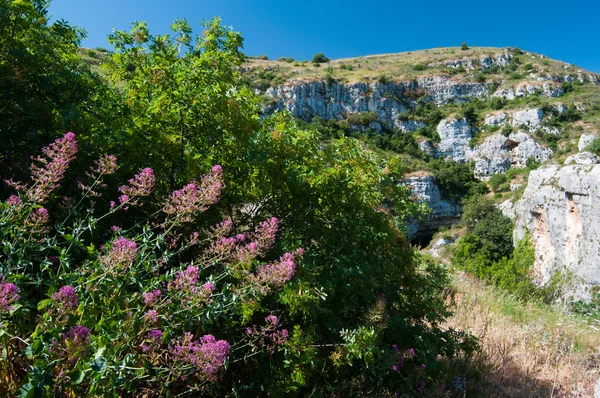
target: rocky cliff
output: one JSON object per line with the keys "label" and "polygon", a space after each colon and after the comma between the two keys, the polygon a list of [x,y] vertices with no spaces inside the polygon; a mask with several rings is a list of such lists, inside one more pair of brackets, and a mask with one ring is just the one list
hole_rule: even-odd
{"label": "rocky cliff", "polygon": [[535,259],[534,269],[536,281],[542,285],[547,284],[555,273],[560,272],[572,283],[568,293],[577,299],[589,299],[595,287],[600,286],[600,165],[568,165],[562,167],[555,165],[531,172],[528,185],[521,200],[515,205],[516,222],[515,241],[529,236],[535,248]]}
{"label": "rocky cliff", "polygon": [[412,240],[416,242],[420,242],[426,245],[434,234],[438,231],[440,227],[448,227],[459,221],[462,211],[461,207],[457,204],[443,198],[433,176],[411,176],[406,178],[404,182],[411,190],[415,201],[419,203],[424,203],[432,210],[425,221],[421,222],[413,222],[409,224],[409,234]]}

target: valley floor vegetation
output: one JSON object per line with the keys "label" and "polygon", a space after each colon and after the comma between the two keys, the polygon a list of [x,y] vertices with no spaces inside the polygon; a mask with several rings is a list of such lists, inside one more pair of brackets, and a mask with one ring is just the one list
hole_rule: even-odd
{"label": "valley floor vegetation", "polygon": [[[433,159],[422,153],[411,133],[351,131],[347,121],[298,121],[285,112],[261,115],[263,101],[243,74],[243,38],[215,18],[204,22],[199,36],[184,19],[173,22],[171,34],[153,35],[144,22],[134,22],[130,31],[115,31],[107,38],[113,49],[81,50],[84,31],[60,20],[49,24],[47,0],[0,0],[0,333],[0,395],[26,397],[79,396],[301,396],[455,397],[524,394],[523,382],[516,391],[500,387],[504,381],[490,377],[501,367],[488,349],[488,317],[482,323],[480,302],[471,304],[463,279],[452,280],[448,265],[415,250],[407,239],[407,222],[427,216],[427,208],[411,201],[411,192],[401,182],[406,171],[431,171],[447,199],[465,202],[460,238],[449,257],[452,265],[511,292],[517,307],[552,301],[551,292],[540,290],[531,281],[532,247],[526,239],[513,248],[511,223],[486,196],[489,185],[496,194],[506,191],[507,180],[497,176],[488,185],[473,178],[472,165]],[[447,115],[421,100],[410,115],[428,121],[430,126]],[[504,106],[491,101],[451,108],[468,118],[480,117],[476,110]],[[577,350],[571,346],[547,356],[547,372]],[[374,115],[358,114],[350,124],[368,124]],[[429,126],[415,133],[436,140],[436,131]],[[316,66],[331,61],[321,52],[313,60]],[[596,310],[579,303],[578,312]],[[545,386],[532,388],[535,393],[549,391]]]}

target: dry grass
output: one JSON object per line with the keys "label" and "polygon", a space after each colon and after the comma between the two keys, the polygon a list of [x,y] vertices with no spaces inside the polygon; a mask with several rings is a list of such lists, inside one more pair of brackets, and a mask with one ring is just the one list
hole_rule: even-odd
{"label": "dry grass", "polygon": [[546,305],[523,303],[504,293],[464,274],[456,274],[453,285],[455,292],[451,305],[455,315],[447,321],[447,326],[469,331],[480,340],[481,350],[470,362],[470,367],[479,371],[483,378],[482,383],[492,387],[493,396],[506,397],[593,397],[594,384],[600,377],[600,329],[590,323],[600,326],[600,321],[578,318]]}

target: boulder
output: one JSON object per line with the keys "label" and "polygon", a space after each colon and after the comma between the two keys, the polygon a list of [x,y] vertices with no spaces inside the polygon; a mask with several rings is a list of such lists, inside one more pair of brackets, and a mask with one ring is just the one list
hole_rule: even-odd
{"label": "boulder", "polygon": [[582,134],[579,139],[578,146],[579,151],[585,151],[589,145],[593,142],[596,137],[596,135],[588,134]]}
{"label": "boulder", "polygon": [[570,164],[587,165],[598,164],[599,162],[597,156],[590,152],[580,152],[570,156],[565,160],[564,164],[566,165]]}

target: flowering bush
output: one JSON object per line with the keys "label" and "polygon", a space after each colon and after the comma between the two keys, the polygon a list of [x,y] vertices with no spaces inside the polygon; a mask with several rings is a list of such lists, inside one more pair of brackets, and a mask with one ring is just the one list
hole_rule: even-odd
{"label": "flowering bush", "polygon": [[[253,228],[249,225],[238,226],[237,234],[231,219],[200,229],[202,214],[217,202],[224,186],[221,166],[215,166],[206,175],[176,191],[163,201],[151,197],[155,181],[153,170],[146,167],[110,196],[104,181],[117,169],[116,157],[102,156],[79,184],[79,198],[60,198],[58,189],[77,151],[74,133],[67,133],[43,151],[32,167],[31,181],[27,183],[8,181],[18,192],[0,205],[0,341],[9,360],[0,362],[2,373],[9,376],[0,381],[0,392],[14,393],[20,385],[20,394],[100,395],[117,391],[147,391],[160,395],[166,392],[211,392],[228,365],[258,354],[271,355],[285,346],[289,336],[283,321],[269,310],[269,295],[278,291],[294,277],[303,249],[285,253],[278,259],[271,254],[278,229],[278,218],[271,217]],[[147,210],[147,221],[123,228],[113,225],[131,210],[142,207]],[[99,203],[104,196],[110,200],[103,212]]]}

